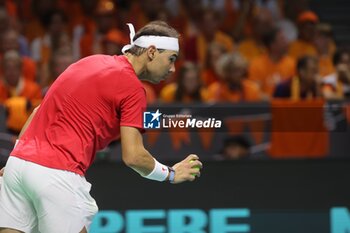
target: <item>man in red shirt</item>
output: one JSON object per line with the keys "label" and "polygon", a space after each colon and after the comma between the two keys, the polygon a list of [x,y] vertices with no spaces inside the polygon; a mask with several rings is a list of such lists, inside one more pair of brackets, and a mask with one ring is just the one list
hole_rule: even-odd
{"label": "man in red shirt", "polygon": [[164,22],[156,21],[148,24],[135,34],[133,26],[129,23],[131,43],[123,48],[124,55],[118,56],[96,55],[85,58],[73,64],[62,73],[50,88],[40,106],[35,110],[22,130],[18,141],[6,165],[0,195],[0,233],[34,232],[65,233],[87,232],[93,216],[97,211],[96,203],[89,193],[91,186],[84,178],[84,174],[93,161],[97,150],[104,148],[113,140],[121,138],[123,161],[142,176],[149,179],[177,183],[194,180],[201,173],[194,166],[202,166],[197,155],[190,154],[187,158],[171,167],[161,164],[144,148],[141,133],[143,129],[143,113],[146,108],[146,95],[140,79],[155,83],[159,82],[175,71],[174,63],[178,55],[178,33]]}

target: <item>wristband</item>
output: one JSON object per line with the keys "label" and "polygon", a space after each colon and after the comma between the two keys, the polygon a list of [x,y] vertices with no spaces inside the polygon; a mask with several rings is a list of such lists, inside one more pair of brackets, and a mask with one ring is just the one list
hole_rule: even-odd
{"label": "wristband", "polygon": [[160,163],[155,159],[154,158],[155,164],[154,168],[151,173],[146,176],[142,176],[145,178],[158,181],[165,181],[168,176],[169,172],[169,170],[167,166]]}

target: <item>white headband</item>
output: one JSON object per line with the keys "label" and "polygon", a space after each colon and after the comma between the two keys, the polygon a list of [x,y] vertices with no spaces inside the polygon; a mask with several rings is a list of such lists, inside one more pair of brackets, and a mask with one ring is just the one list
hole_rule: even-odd
{"label": "white headband", "polygon": [[178,38],[162,36],[155,36],[151,35],[147,36],[142,36],[133,41],[133,39],[135,35],[135,31],[134,26],[130,23],[126,24],[128,25],[130,32],[130,44],[126,45],[122,48],[122,52],[124,55],[126,51],[130,49],[133,45],[136,45],[143,48],[147,48],[152,45],[154,45],[157,49],[161,49],[170,50],[178,52],[179,51],[179,47]]}

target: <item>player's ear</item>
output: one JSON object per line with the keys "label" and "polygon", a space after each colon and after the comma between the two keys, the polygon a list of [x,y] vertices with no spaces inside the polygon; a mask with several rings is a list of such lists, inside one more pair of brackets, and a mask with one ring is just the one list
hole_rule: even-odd
{"label": "player's ear", "polygon": [[156,47],[152,45],[148,47],[147,51],[147,55],[150,61],[151,61],[155,58],[157,49],[156,48]]}

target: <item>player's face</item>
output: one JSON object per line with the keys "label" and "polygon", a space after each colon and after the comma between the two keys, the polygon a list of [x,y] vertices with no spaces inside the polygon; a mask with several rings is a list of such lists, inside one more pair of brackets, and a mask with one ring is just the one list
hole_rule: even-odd
{"label": "player's face", "polygon": [[154,58],[154,59],[147,64],[147,70],[146,72],[147,80],[153,83],[158,83],[161,81],[166,79],[171,74],[176,71],[175,70],[175,62],[177,58],[178,54],[178,52],[167,50],[166,50],[162,52],[156,51]]}

